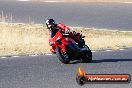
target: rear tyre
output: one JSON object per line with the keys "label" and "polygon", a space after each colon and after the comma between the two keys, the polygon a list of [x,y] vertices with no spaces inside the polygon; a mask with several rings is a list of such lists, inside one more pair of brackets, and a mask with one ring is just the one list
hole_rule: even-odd
{"label": "rear tyre", "polygon": [[81,52],[81,57],[80,57],[83,62],[87,63],[92,61],[92,53],[88,46],[87,45],[83,46],[88,49]]}
{"label": "rear tyre", "polygon": [[65,54],[61,52],[61,48],[60,47],[56,47],[56,54],[60,61],[65,64],[68,64],[70,61],[68,54],[66,52]]}

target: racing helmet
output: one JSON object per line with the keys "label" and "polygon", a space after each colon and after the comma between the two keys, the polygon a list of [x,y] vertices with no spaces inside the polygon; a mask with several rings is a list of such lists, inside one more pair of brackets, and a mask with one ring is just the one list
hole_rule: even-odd
{"label": "racing helmet", "polygon": [[53,24],[54,25],[55,25],[55,21],[53,19],[49,19],[47,20],[46,21],[46,25],[49,30]]}

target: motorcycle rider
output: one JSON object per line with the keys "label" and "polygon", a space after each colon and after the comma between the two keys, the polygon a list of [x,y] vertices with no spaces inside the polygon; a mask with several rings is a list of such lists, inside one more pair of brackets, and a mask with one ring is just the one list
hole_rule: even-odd
{"label": "motorcycle rider", "polygon": [[46,20],[46,22],[47,29],[51,30],[50,31],[51,38],[53,38],[59,29],[60,29],[58,25],[57,27],[57,25],[53,19],[50,19]]}
{"label": "motorcycle rider", "polygon": [[[46,25],[48,30],[49,28],[51,38],[53,38],[59,30],[65,31],[66,30],[70,30],[68,27],[63,24],[59,23],[57,25],[53,19],[48,19],[47,21],[46,19]],[[71,31],[69,37],[73,38],[76,42],[80,43],[80,39],[78,38],[79,34],[74,31],[72,34]],[[55,47],[52,46],[52,49],[49,50],[54,53],[55,53]]]}

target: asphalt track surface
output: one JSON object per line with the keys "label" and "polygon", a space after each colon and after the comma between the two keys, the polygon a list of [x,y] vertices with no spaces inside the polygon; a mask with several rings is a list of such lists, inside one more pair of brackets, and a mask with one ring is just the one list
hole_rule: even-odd
{"label": "asphalt track surface", "polygon": [[11,13],[13,17],[13,22],[21,22],[28,23],[34,21],[32,22],[38,23],[45,24],[45,21],[50,18],[54,18],[57,23],[60,22],[65,24],[69,26],[77,26],[95,28],[101,29],[104,28],[109,29],[113,29],[125,31],[132,31],[132,24],[131,26],[132,20],[132,3],[92,3],[53,3],[29,2],[12,2],[0,1],[0,13],[1,15],[3,10],[3,14],[9,16]]}
{"label": "asphalt track surface", "polygon": [[132,88],[132,83],[126,84],[87,84],[83,86],[82,87],[77,84],[75,79],[76,77],[77,69],[80,65],[81,66],[86,70],[86,72],[91,74],[94,73],[105,74],[103,73],[111,74],[109,73],[115,74],[119,74],[117,73],[123,74],[123,73],[132,75],[132,49],[129,49],[125,50],[105,51],[93,52],[93,61],[90,63],[81,63],[80,61],[76,61],[72,62],[69,64],[62,64],[55,55],[47,55],[31,56],[11,57],[4,58],[0,58],[0,88]]}

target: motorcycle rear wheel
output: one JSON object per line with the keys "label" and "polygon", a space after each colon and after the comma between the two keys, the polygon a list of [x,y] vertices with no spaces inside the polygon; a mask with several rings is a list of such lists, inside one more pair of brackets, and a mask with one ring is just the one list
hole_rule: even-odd
{"label": "motorcycle rear wheel", "polygon": [[61,48],[60,47],[56,47],[56,54],[60,61],[65,64],[68,64],[70,61],[68,54],[66,52],[65,54],[61,52]]}
{"label": "motorcycle rear wheel", "polygon": [[87,63],[92,61],[92,53],[88,46],[87,45],[83,46],[87,48],[87,50],[86,51],[82,51],[81,53],[81,57],[80,57],[83,62]]}

